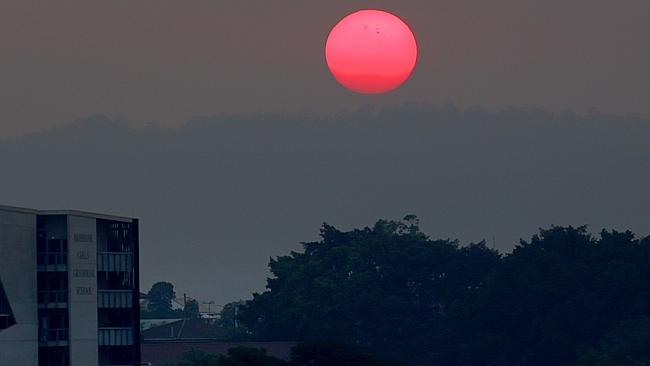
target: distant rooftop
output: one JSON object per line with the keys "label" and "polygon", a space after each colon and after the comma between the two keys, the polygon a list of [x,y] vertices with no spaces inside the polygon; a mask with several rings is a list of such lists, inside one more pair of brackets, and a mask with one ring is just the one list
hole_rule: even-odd
{"label": "distant rooftop", "polygon": [[259,348],[266,350],[268,355],[285,360],[289,360],[292,348],[296,346],[296,342],[185,342],[181,341],[159,342],[145,342],[141,345],[143,362],[150,362],[152,366],[163,366],[171,362],[177,361],[181,359],[184,353],[193,350],[199,350],[207,353],[220,354],[227,354],[228,350],[236,347]]}

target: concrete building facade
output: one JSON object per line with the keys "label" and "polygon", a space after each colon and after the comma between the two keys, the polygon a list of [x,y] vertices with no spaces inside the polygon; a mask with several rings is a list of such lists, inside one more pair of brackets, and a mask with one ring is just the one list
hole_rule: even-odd
{"label": "concrete building facade", "polygon": [[115,366],[140,365],[138,219],[74,211],[42,211],[0,206],[0,364],[19,366],[85,366],[92,365]]}

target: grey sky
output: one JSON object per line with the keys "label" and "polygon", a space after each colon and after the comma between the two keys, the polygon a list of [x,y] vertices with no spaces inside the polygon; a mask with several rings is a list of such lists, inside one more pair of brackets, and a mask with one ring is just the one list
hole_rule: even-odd
{"label": "grey sky", "polygon": [[[605,112],[650,114],[650,49],[648,45],[650,2],[643,0],[577,0],[555,1],[522,0],[312,1],[114,1],[94,2],[71,0],[51,2],[4,0],[0,5],[0,137],[59,124],[94,113],[120,115],[137,123],[156,121],[166,124],[180,124],[190,117],[225,112],[316,110],[329,112],[370,103],[382,105],[405,101],[442,102],[493,107],[536,105],[555,110],[569,108],[581,111],[592,107]],[[340,18],[353,10],[370,7],[385,8],[403,17],[416,32],[421,52],[418,66],[411,80],[400,91],[379,97],[354,96],[338,86],[329,75],[323,61],[323,42],[330,28]]]}

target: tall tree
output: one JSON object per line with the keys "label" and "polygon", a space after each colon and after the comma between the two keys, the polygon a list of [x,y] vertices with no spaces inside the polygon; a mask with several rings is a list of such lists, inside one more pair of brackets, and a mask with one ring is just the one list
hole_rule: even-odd
{"label": "tall tree", "polygon": [[170,313],[172,310],[172,301],[176,296],[173,285],[169,282],[156,282],[151,288],[148,293],[148,297],[149,301],[148,310],[155,313],[161,313],[159,314]]}

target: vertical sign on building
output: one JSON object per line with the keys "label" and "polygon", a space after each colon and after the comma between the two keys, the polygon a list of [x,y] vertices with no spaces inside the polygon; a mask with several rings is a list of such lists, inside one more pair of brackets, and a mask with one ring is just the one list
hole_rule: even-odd
{"label": "vertical sign on building", "polygon": [[98,358],[97,273],[97,257],[96,220],[92,218],[71,215],[68,219],[68,243],[69,285],[70,361],[71,365],[98,365]]}

